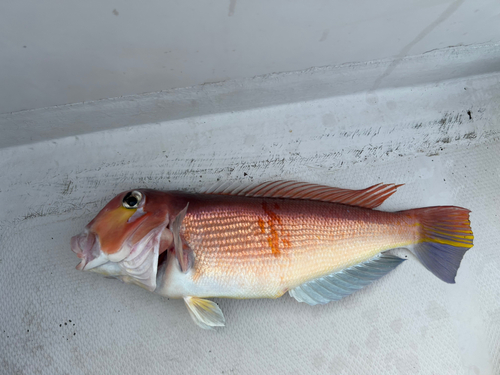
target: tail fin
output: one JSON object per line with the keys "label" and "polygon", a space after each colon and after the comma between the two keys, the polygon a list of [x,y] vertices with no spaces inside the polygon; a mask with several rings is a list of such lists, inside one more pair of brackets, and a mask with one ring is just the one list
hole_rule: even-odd
{"label": "tail fin", "polygon": [[408,212],[416,217],[420,224],[420,240],[411,250],[426,268],[439,278],[448,283],[455,283],[455,277],[465,252],[473,246],[473,234],[470,226],[469,215],[470,211],[463,208],[451,206],[443,206],[441,207],[431,207],[411,210]]}

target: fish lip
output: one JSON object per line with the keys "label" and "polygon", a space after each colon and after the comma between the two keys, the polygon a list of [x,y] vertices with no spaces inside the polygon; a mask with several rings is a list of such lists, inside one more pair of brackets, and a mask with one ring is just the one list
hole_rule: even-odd
{"label": "fish lip", "polygon": [[100,266],[108,261],[107,257],[101,250],[100,242],[98,236],[86,228],[83,232],[71,238],[71,249],[81,260],[76,269],[85,271]]}

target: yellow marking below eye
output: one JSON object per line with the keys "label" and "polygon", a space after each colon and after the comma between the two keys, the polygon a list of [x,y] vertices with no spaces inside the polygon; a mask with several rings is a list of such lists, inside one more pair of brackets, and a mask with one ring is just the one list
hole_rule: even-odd
{"label": "yellow marking below eye", "polygon": [[[118,252],[124,239],[129,233],[129,229],[125,226],[130,218],[138,209],[128,209],[121,206],[110,211],[99,214],[94,223],[92,229],[100,238],[101,249],[104,253],[111,254]],[[130,227],[136,227],[133,223]]]}

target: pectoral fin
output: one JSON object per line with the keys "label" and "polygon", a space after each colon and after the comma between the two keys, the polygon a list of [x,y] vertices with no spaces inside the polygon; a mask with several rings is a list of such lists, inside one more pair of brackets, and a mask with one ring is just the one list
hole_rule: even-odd
{"label": "pectoral fin", "polygon": [[182,272],[187,272],[191,266],[193,262],[193,253],[188,244],[186,244],[180,234],[182,222],[187,212],[189,204],[181,211],[180,211],[172,222],[169,229],[170,229],[173,235],[174,245],[176,257],[179,263]]}
{"label": "pectoral fin", "polygon": [[225,326],[225,320],[222,312],[216,303],[209,300],[189,296],[184,298],[184,300],[191,316],[195,323],[200,327],[204,329],[212,329],[217,326]]}

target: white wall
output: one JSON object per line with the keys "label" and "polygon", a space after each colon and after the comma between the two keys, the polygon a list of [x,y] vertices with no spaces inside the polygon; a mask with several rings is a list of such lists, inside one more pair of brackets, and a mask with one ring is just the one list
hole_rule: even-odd
{"label": "white wall", "polygon": [[461,0],[453,1],[431,0],[374,0],[297,1],[275,0],[176,1],[172,0],[140,1],[119,1],[3,0],[0,4],[0,113],[155,91],[270,73],[306,69],[311,67],[373,60],[410,55],[461,44],[466,45],[500,41],[500,2],[492,0]]}

